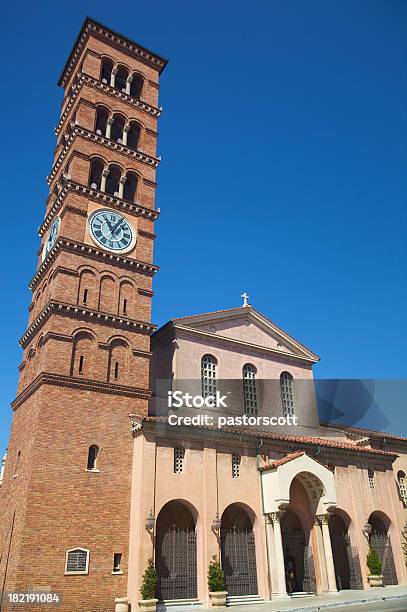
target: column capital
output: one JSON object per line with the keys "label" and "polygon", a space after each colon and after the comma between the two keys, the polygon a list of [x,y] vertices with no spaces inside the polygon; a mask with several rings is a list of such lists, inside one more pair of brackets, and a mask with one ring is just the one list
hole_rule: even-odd
{"label": "column capital", "polygon": [[265,515],[267,523],[271,524],[280,523],[282,516],[283,512],[281,511],[274,511],[276,512],[266,513]]}
{"label": "column capital", "polygon": [[126,81],[130,83],[131,83],[133,79],[133,75],[131,74],[127,77]]}
{"label": "column capital", "polygon": [[329,515],[328,513],[324,514],[320,514],[316,516],[316,518],[322,526],[323,525],[328,525],[330,516]]}

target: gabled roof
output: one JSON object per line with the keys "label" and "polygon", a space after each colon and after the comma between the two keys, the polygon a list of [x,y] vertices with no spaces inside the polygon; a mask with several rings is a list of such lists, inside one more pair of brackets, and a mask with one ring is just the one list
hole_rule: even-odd
{"label": "gabled roof", "polygon": [[274,469],[299,457],[305,454],[305,452],[303,451],[298,451],[296,452],[290,453],[285,456],[271,462],[267,465],[264,466],[260,468],[259,467],[260,471],[265,471],[270,469]]}
{"label": "gabled roof", "polygon": [[[155,333],[155,337],[159,335],[161,331],[171,328],[180,328],[206,336],[240,344],[250,345],[250,343],[237,340],[223,334],[219,331],[215,334],[202,329],[202,325],[206,324],[235,319],[243,316],[271,335],[278,338],[292,349],[293,354],[282,351],[273,351],[288,356],[296,356],[307,361],[314,362],[319,361],[319,356],[279,327],[274,323],[251,306],[247,305],[236,308],[222,310],[176,318],[172,319]],[[266,350],[265,347],[257,345],[251,345],[252,347]]]}
{"label": "gabled roof", "polygon": [[58,85],[64,87],[78,59],[82,49],[89,36],[92,35],[100,39],[143,62],[157,69],[160,74],[167,64],[168,60],[121,34],[86,16],[83,23],[80,31],[75,41],[70,54],[59,78]]}

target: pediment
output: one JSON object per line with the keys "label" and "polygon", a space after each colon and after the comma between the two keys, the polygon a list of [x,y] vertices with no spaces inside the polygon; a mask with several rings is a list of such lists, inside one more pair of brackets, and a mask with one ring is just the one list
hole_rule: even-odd
{"label": "pediment", "polygon": [[176,319],[172,322],[177,327],[201,332],[210,336],[214,336],[257,347],[272,350],[284,354],[304,358],[314,362],[318,361],[319,357],[272,322],[250,306],[240,308]]}

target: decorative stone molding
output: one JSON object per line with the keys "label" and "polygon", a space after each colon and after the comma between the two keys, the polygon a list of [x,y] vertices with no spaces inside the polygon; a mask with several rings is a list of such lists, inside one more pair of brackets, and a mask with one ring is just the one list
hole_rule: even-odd
{"label": "decorative stone molding", "polygon": [[86,17],[84,24],[67,62],[64,68],[58,83],[61,87],[65,87],[73,70],[77,63],[84,47],[90,35],[94,36],[134,58],[157,70],[160,74],[167,64],[167,60],[129,39]]}
{"label": "decorative stone molding", "polygon": [[61,375],[46,372],[42,372],[34,379],[27,388],[15,398],[11,405],[14,410],[18,408],[29,397],[39,388],[44,384],[53,385],[64,387],[76,388],[88,391],[92,391],[115,395],[139,398],[148,400],[152,393],[150,389],[145,389],[124,385],[115,384],[107,382]]}
{"label": "decorative stone molding", "polygon": [[63,127],[75,101],[84,84],[89,86],[94,89],[101,91],[114,98],[122,101],[130,105],[133,109],[135,108],[152,116],[158,118],[163,111],[162,106],[158,109],[140,99],[132,97],[131,95],[124,92],[119,91],[107,84],[105,84],[90,76],[83,73],[78,73],[72,87],[71,97],[54,131],[57,136]]}
{"label": "decorative stone molding", "polygon": [[[63,149],[54,163],[50,173],[47,179],[48,185],[50,185],[61,167],[66,156],[74,140],[77,136],[96,143],[100,144],[105,147],[125,155],[153,168],[157,168],[160,162],[160,158],[149,156],[139,150],[134,150],[105,136],[100,135],[78,125],[73,124],[71,133],[70,133]],[[131,168],[126,169],[131,171]]]}
{"label": "decorative stone molding", "polygon": [[115,327],[150,335],[156,329],[156,325],[118,315],[115,315],[86,307],[51,300],[45,307],[21,338],[19,342],[22,348],[26,348],[32,339],[53,313],[73,317],[79,317],[83,320],[89,320]]}
{"label": "decorative stone molding", "polygon": [[38,231],[39,235],[42,236],[50,226],[54,217],[58,214],[62,207],[65,199],[68,193],[78,193],[98,203],[125,211],[135,216],[139,216],[154,221],[159,217],[159,211],[148,208],[138,203],[131,203],[119,198],[115,196],[111,196],[99,190],[84,186],[69,179],[65,181],[61,191],[44,220]]}
{"label": "decorative stone molding", "polygon": [[79,255],[84,254],[89,258],[110,263],[128,269],[135,270],[141,274],[152,276],[158,271],[158,266],[122,256],[103,251],[91,246],[75,241],[68,240],[61,237],[57,241],[53,248],[51,249],[43,263],[39,267],[29,285],[30,290],[35,290],[40,283],[59,253],[65,251],[72,252]]}

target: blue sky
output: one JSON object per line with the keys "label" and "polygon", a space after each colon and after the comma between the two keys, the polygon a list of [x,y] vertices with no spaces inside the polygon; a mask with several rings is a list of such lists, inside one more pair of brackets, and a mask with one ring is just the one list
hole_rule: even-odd
{"label": "blue sky", "polygon": [[[162,325],[168,318],[240,305],[240,292],[247,290],[255,307],[323,357],[314,372],[320,378],[406,378],[406,282],[407,4],[402,0],[233,1],[77,2],[61,0],[57,3],[9,2],[3,11],[2,46],[3,226],[3,269],[0,448],[6,447],[20,354],[17,342],[25,328],[30,295],[27,285],[34,272],[39,239],[35,233],[42,220],[48,191],[45,179],[51,166],[61,94],[56,82],[86,13],[170,59],[162,78],[159,153],[164,158],[158,175],[157,206],[161,207],[155,258],[161,269],[155,280],[154,321]],[[400,431],[401,394],[380,393],[381,401],[392,431]]]}

